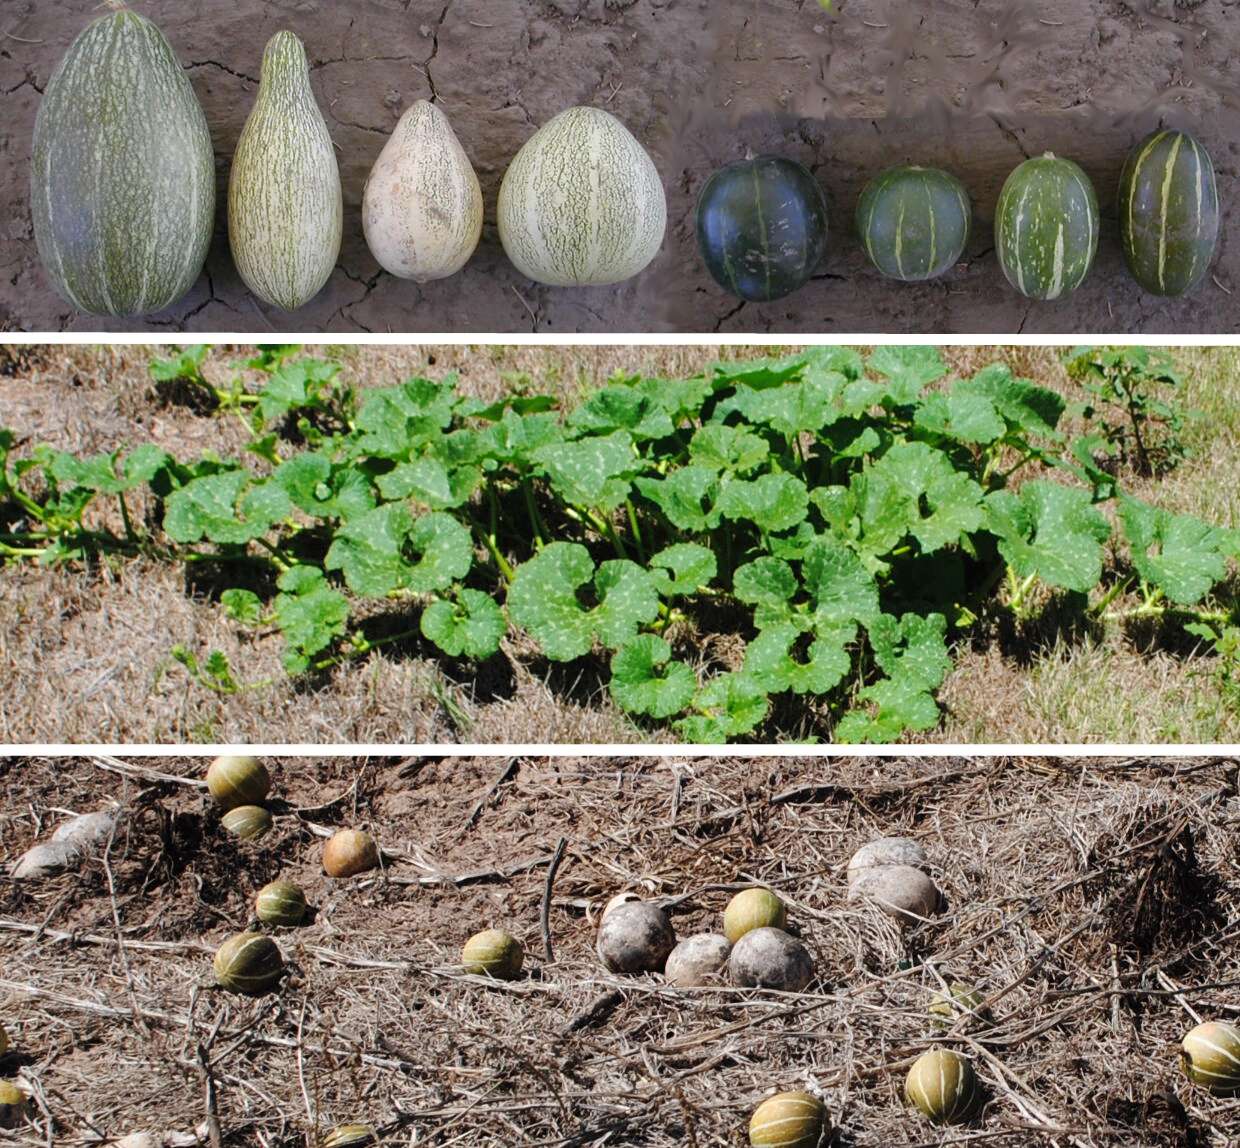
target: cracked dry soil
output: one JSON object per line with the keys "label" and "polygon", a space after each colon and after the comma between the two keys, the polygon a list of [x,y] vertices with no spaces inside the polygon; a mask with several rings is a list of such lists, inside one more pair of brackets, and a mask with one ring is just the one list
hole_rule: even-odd
{"label": "cracked dry soil", "polygon": [[[0,330],[256,332],[700,332],[771,334],[870,332],[1010,333],[1127,331],[1160,334],[1240,332],[1240,178],[1240,0],[1067,0],[1050,8],[1011,0],[840,0],[829,14],[814,0],[209,0],[196,4],[138,0],[138,8],[160,25],[188,69],[211,126],[221,194],[238,136],[254,100],[263,42],[284,26],[306,41],[316,93],[338,150],[346,207],[344,244],[336,272],[320,296],[292,316],[257,303],[230,263],[222,193],[213,243],[203,278],[176,308],[144,320],[107,320],[77,314],[54,294],[36,256],[28,205],[30,141],[40,93],[75,34],[99,12],[96,0],[6,0],[0,21]],[[494,225],[495,200],[506,165],[537,127],[566,106],[582,103],[601,105],[620,117],[653,154],[669,193],[669,226],[662,252],[641,276],[612,288],[543,288],[520,276],[505,258]],[[464,272],[422,287],[381,273],[361,234],[360,203],[365,177],[404,108],[421,97],[443,106],[480,176],[488,209],[481,246]],[[783,301],[742,305],[712,282],[697,254],[693,225],[695,199],[711,171],[748,151],[786,154],[808,164],[828,191],[832,232],[828,255],[813,282]],[[1186,300],[1160,300],[1141,291],[1122,267],[1113,199],[1120,168],[1131,145],[1161,123],[1194,131],[1214,156],[1225,220],[1211,277]],[[1026,156],[1048,150],[1070,155],[1093,177],[1104,211],[1098,262],[1086,284],[1066,301],[1032,304],[1007,286],[992,252],[991,219],[1003,178]],[[887,282],[867,263],[853,232],[852,211],[865,179],[884,167],[906,161],[944,166],[962,177],[974,200],[975,230],[963,262],[943,279],[923,286]]]}

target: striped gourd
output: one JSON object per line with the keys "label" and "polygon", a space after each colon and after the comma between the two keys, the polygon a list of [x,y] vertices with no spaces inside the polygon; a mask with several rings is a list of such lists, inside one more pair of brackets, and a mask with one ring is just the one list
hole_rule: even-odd
{"label": "striped gourd", "polygon": [[1146,137],[1129,155],[1121,175],[1118,207],[1124,255],[1131,274],[1144,289],[1159,296],[1181,296],[1194,288],[1204,278],[1214,253],[1220,225],[1219,204],[1213,164],[1207,151],[1190,135],[1177,131],[1159,130]]}
{"label": "striped gourd", "polygon": [[637,274],[649,264],[661,247],[666,225],[666,199],[660,176],[649,154],[617,118],[594,107],[574,107],[560,113],[537,131],[521,148],[505,173],[498,198],[498,230],[504,249],[517,270],[532,280],[554,286],[614,284]]}
{"label": "striped gourd", "polygon": [[292,32],[281,31],[271,38],[264,51],[259,92],[238,143],[229,184],[229,235],[234,262],[245,283],[257,297],[286,311],[296,310],[316,295],[333,272],[341,244],[343,208],[340,178],[331,138],[312,91],[304,46]]}
{"label": "striped gourd", "polygon": [[482,230],[483,200],[478,178],[447,117],[438,107],[423,99],[413,104],[403,115],[370,172],[363,194],[363,224],[366,240],[377,261],[392,275],[421,283],[450,276],[462,268],[476,249]]}
{"label": "striped gourd", "polygon": [[697,204],[696,227],[699,249],[709,272],[722,287],[743,300],[767,302],[787,296],[808,281],[826,253],[828,233],[827,199],[813,174],[798,162],[780,156],[756,156],[730,164],[714,173],[703,187]]}
{"label": "striped gourd", "polygon": [[749,1141],[753,1148],[815,1148],[821,1141],[827,1122],[825,1108],[820,1100],[807,1092],[794,1091],[779,1093],[762,1102],[753,1112],[749,1126]]}
{"label": "striped gourd", "polygon": [[970,1061],[959,1053],[944,1048],[934,1048],[920,1056],[910,1069],[905,1084],[905,1098],[935,1124],[949,1124],[965,1122],[973,1113],[978,1099],[977,1079]]}
{"label": "striped gourd", "polygon": [[1088,177],[1075,162],[1047,153],[1024,162],[1010,174],[1001,191],[995,216],[995,244],[1001,267],[1009,282],[1026,297],[1041,300],[1055,300],[1074,291],[1087,276],[1096,254],[1099,232],[1099,210],[1095,191]]}
{"label": "striped gourd", "polygon": [[1217,1094],[1224,1095],[1240,1092],[1240,1027],[1226,1022],[1203,1022],[1188,1032],[1182,1040],[1182,1060],[1185,1073],[1192,1081]]}
{"label": "striped gourd", "polygon": [[967,244],[972,221],[969,197],[962,183],[949,173],[936,169],[911,166],[891,168],[870,181],[863,190],[857,206],[856,226],[872,264],[886,276],[905,281],[920,281],[941,276],[958,262]]}
{"label": "striped gourd", "polygon": [[181,300],[200,275],[212,235],[215,197],[214,157],[205,115],[170,44],[153,22],[121,6],[91,23],[74,41],[48,83],[36,119],[32,154],[31,198],[35,238],[40,257],[56,290],[73,306],[88,313],[127,316],[158,312]]}
{"label": "striped gourd", "polygon": [[245,932],[232,936],[220,946],[213,959],[213,969],[217,983],[228,991],[254,996],[263,995],[276,987],[284,973],[284,963],[279,947],[267,936],[254,932]]}

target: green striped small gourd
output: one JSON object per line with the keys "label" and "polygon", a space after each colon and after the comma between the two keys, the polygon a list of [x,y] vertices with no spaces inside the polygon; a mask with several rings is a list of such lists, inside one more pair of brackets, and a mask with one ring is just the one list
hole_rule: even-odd
{"label": "green striped small gourd", "polygon": [[1220,224],[1218,193],[1213,165],[1207,150],[1192,136],[1179,131],[1159,130],[1146,137],[1129,155],[1121,175],[1118,206],[1123,252],[1131,274],[1144,289],[1159,296],[1181,296],[1193,289],[1205,277],[1216,247]]}
{"label": "green striped small gourd", "polygon": [[804,1091],[790,1091],[777,1094],[762,1102],[753,1112],[749,1126],[749,1141],[753,1148],[817,1148],[827,1125],[825,1107],[819,1099]]}
{"label": "green striped small gourd", "polygon": [[280,949],[271,938],[257,932],[243,932],[225,941],[216,952],[213,962],[214,974],[219,985],[229,991],[252,996],[260,996],[275,988],[284,972],[284,966]]}
{"label": "green striped small gourd", "polygon": [[306,914],[307,904],[305,895],[301,888],[291,882],[285,881],[274,881],[263,887],[256,896],[255,911],[259,920],[268,925],[293,926],[301,924]]}
{"label": "green striped small gourd", "polygon": [[905,1098],[935,1124],[951,1124],[964,1122],[973,1114],[978,1098],[978,1088],[976,1076],[969,1060],[957,1052],[941,1048],[934,1048],[920,1056],[910,1069],[905,1084]]}
{"label": "green striped small gourd", "polygon": [[1051,301],[1061,298],[1078,288],[1090,271],[1097,249],[1099,233],[1099,210],[1096,194],[1088,177],[1076,163],[1049,153],[1025,161],[1010,174],[999,196],[995,219],[995,246],[1002,269],[1010,284],[1028,298]]}
{"label": "green striped small gourd", "polygon": [[95,20],[77,36],[48,82],[36,117],[31,164],[31,200],[35,240],[40,258],[57,292],[75,308],[96,315],[133,316],[162,311],[189,292],[202,270],[212,235],[215,197],[214,157],[205,115],[173,49],[155,23],[120,6]]}
{"label": "green striped small gourd", "polygon": [[507,256],[521,274],[537,282],[553,286],[608,285],[627,279],[645,269],[661,248],[666,226],[666,197],[660,176],[649,154],[617,118],[595,107],[572,107],[547,122],[521,148],[506,171],[500,188],[497,211],[498,232]]}
{"label": "green striped small gourd", "polygon": [[941,276],[958,262],[967,244],[971,227],[971,207],[967,192],[959,180],[943,170],[914,166],[889,168],[867,184],[858,200],[856,226],[870,260],[883,275],[905,281],[920,281]]}
{"label": "green striped small gourd", "polygon": [[262,806],[248,805],[234,807],[223,816],[221,822],[226,830],[243,840],[256,840],[270,831],[274,823],[271,813]]}
{"label": "green striped small gourd", "polygon": [[478,178],[448,119],[440,107],[420,99],[404,113],[371,170],[363,192],[363,224],[366,241],[376,260],[392,275],[421,283],[447,277],[462,269],[476,249],[481,234],[484,203]]}
{"label": "green striped small gourd", "polygon": [[1225,1095],[1240,1091],[1240,1027],[1226,1022],[1203,1022],[1188,1032],[1182,1040],[1182,1061],[1185,1073],[1189,1079],[1216,1094]]}
{"label": "green striped small gourd", "polygon": [[262,300],[287,312],[300,308],[320,291],[334,270],[341,246],[343,209],[341,182],[332,141],[312,90],[304,46],[295,34],[283,30],[272,37],[264,52],[259,91],[237,145],[230,178],[228,208],[230,245],[236,267],[249,289]]}

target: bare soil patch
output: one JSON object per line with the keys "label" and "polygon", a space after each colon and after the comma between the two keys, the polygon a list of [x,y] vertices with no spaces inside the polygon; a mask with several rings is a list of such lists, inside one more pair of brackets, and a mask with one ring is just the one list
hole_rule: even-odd
{"label": "bare soil patch", "polygon": [[[92,1143],[137,1130],[206,1138],[204,1064],[209,1066],[223,1145],[311,1145],[334,1123],[370,1121],[396,1142],[432,1145],[741,1145],[750,1111],[771,1090],[820,1089],[837,1130],[832,1145],[1079,1144],[1222,1148],[1240,1131],[1240,1101],[1212,1098],[1183,1079],[1177,1044],[1196,1016],[1237,1019],[1237,764],[1229,759],[727,759],[283,759],[272,763],[277,830],[255,844],[237,845],[199,790],[143,771],[201,779],[205,759],[128,759],[128,778],[85,758],[0,760],[0,860],[9,862],[73,813],[121,800],[129,814],[108,848],[76,874],[30,883],[0,878],[0,1011],[14,1043],[0,1070],[38,1092],[40,1109],[16,1142]],[[777,889],[815,963],[815,980],[802,995],[668,988],[659,977],[607,974],[592,951],[600,910],[612,895],[627,888],[668,905],[678,936],[715,929],[732,890],[757,881]],[[292,973],[277,995],[249,1001],[212,987],[213,948],[249,923],[255,890],[278,876],[303,884],[314,912],[310,925],[275,932]],[[882,834],[911,835],[923,844],[948,905],[939,918],[903,931],[874,908],[846,903],[845,863],[858,846]],[[939,1043],[973,1058],[988,1101],[976,1124],[940,1134],[904,1106],[900,1092],[909,1061]],[[371,828],[394,858],[384,872],[334,883],[321,874],[319,832],[350,824]],[[507,986],[461,974],[460,944],[483,927],[507,928],[525,946],[525,975]],[[988,1001],[994,1020],[935,1028],[926,1010],[943,978],[973,982]],[[562,838],[565,849],[548,900],[549,955],[540,928],[550,860]]]}
{"label": "bare soil patch", "polygon": [[[17,1],[5,7],[0,50],[0,208],[0,330],[370,331],[995,332],[1081,331],[1230,332],[1240,329],[1240,214],[1234,210],[1240,149],[1240,34],[1235,1],[1073,0],[1052,12],[1025,2],[842,0],[830,14],[813,0],[362,0],[346,3],[209,0],[192,6],[149,0],[140,9],[163,27],[189,71],[212,128],[221,191],[256,88],[261,45],[277,29],[289,26],[306,40],[317,95],[338,150],[346,203],[344,246],[336,273],[318,298],[293,316],[259,306],[246,292],[229,259],[222,197],[206,273],[188,297],[167,313],[137,322],[79,316],[53,294],[37,260],[28,210],[29,145],[40,94],[74,35],[98,12],[93,0]],[[601,105],[621,118],[653,154],[669,193],[669,232],[662,253],[642,276],[616,287],[567,290],[541,287],[518,276],[503,254],[494,225],[494,203],[506,165],[539,124],[577,102]],[[404,108],[418,98],[435,98],[448,113],[481,178],[488,218],[479,252],[462,274],[421,288],[381,273],[361,236],[360,203],[365,177]],[[815,282],[777,304],[742,306],[713,283],[696,253],[692,206],[711,171],[749,151],[784,153],[810,165],[830,195],[833,241]],[[1162,123],[1194,131],[1214,156],[1226,216],[1213,278],[1187,300],[1165,301],[1144,294],[1123,270],[1112,198],[1125,153],[1146,133]],[[1050,149],[1076,158],[1095,181],[1104,210],[1103,244],[1092,276],[1072,298],[1055,304],[1031,304],[1006,285],[990,250],[992,210],[1004,177],[1024,157]],[[885,166],[909,161],[948,166],[963,178],[975,202],[977,228],[964,260],[947,278],[921,287],[884,281],[866,262],[853,234],[851,214],[864,180]]]}

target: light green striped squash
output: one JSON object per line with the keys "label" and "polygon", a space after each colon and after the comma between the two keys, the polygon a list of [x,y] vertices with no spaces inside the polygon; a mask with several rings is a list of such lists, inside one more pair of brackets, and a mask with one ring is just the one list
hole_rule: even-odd
{"label": "light green striped squash", "polygon": [[95,20],[77,36],[48,83],[36,118],[31,173],[31,199],[35,239],[41,260],[58,293],[78,310],[99,315],[134,316],[165,310],[183,297],[199,277],[212,236],[215,196],[214,157],[204,112],[170,44],[153,22],[121,6]]}
{"label": "light green striped squash", "polygon": [[595,107],[573,107],[552,118],[524,144],[505,173],[498,199],[498,232],[509,259],[527,278],[552,286],[615,284],[641,272],[660,250],[666,227],[666,197],[660,176],[649,154],[617,118]]}
{"label": "light green striped squash", "polygon": [[1180,296],[1192,290],[1204,278],[1214,254],[1220,224],[1219,203],[1213,163],[1206,149],[1188,133],[1161,129],[1147,136],[1128,156],[1121,176],[1118,207],[1124,255],[1130,272],[1144,289],[1159,296]]}
{"label": "light green striped squash", "polygon": [[959,180],[942,170],[909,165],[884,171],[865,186],[857,204],[856,226],[872,264],[886,276],[904,281],[919,281],[939,277],[958,262],[968,242],[971,225],[971,208],[968,194]]}
{"label": "light green striped squash", "polygon": [[389,274],[421,283],[451,276],[465,265],[477,247],[482,230],[484,202],[478,178],[445,113],[430,101],[418,100],[404,113],[369,174],[363,193],[363,224],[366,241],[376,260]]}
{"label": "light green striped squash", "polygon": [[1049,153],[1022,162],[1009,176],[999,196],[995,219],[995,246],[1003,272],[1010,283],[1026,297],[1041,300],[1056,300],[1074,291],[1088,275],[1096,253],[1099,234],[1099,209],[1096,194],[1088,177],[1076,163]]}
{"label": "light green striped squash", "polygon": [[332,141],[312,91],[304,46],[295,34],[284,30],[273,35],[264,52],[259,92],[238,143],[229,184],[229,234],[234,263],[246,284],[262,301],[292,312],[317,295],[333,272],[340,251],[343,214],[342,188]]}

